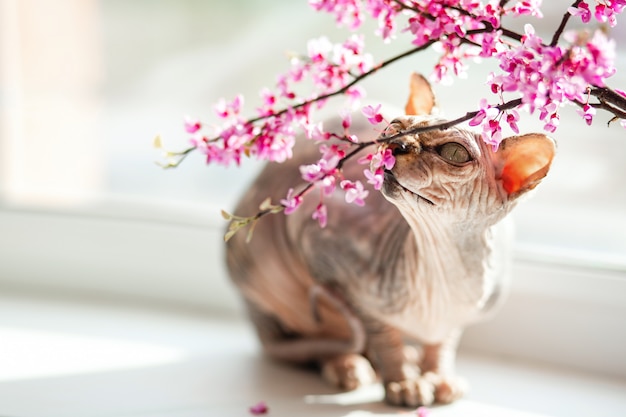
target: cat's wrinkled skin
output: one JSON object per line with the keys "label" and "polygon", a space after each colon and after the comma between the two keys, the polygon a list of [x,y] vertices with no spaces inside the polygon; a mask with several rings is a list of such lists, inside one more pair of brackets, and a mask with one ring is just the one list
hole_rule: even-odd
{"label": "cat's wrinkled skin", "polygon": [[[319,195],[311,192],[295,214],[267,216],[260,221],[250,243],[245,243],[245,233],[239,233],[228,242],[227,262],[232,278],[243,295],[267,355],[292,362],[319,362],[324,378],[347,390],[380,379],[385,388],[387,403],[412,406],[451,402],[464,394],[465,383],[453,373],[456,347],[462,328],[484,317],[500,302],[506,290],[508,238],[502,231],[502,220],[513,207],[518,197],[531,189],[546,175],[554,154],[554,142],[542,134],[534,134],[505,139],[496,153],[474,133],[455,128],[399,138],[385,145],[393,151],[397,164],[386,173],[382,193],[371,190],[365,208],[346,204],[341,194],[326,199],[329,214],[327,227],[322,229],[309,216],[319,202]],[[253,215],[267,195],[279,202],[288,189],[300,185],[298,166],[318,160],[317,147],[304,141],[295,152],[296,158],[282,164],[268,164],[237,206],[237,215]],[[438,121],[429,114],[435,103],[429,86],[421,77],[414,75],[406,116],[397,118],[383,135],[390,136],[395,132]],[[346,178],[359,177],[364,166],[351,163],[344,168]],[[371,127],[359,132],[361,140],[372,139]],[[420,352],[404,342],[410,339],[420,344]]]}

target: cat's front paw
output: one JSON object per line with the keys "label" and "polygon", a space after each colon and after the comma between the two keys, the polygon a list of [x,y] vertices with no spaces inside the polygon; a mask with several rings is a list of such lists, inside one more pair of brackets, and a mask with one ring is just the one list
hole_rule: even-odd
{"label": "cat's front paw", "polygon": [[434,374],[430,377],[428,373],[424,375],[433,381],[435,402],[441,404],[449,404],[459,399],[464,396],[468,389],[468,385],[465,379],[457,376],[442,376]]}
{"label": "cat's front paw", "polygon": [[373,384],[376,380],[376,374],[368,359],[358,354],[346,354],[331,358],[323,362],[321,367],[322,375],[325,379],[333,385],[345,390],[353,390],[363,386]]}
{"label": "cat's front paw", "polygon": [[434,403],[434,394],[435,390],[433,384],[429,381],[423,378],[417,378],[400,381],[389,382],[385,384],[385,401],[391,405],[412,407],[416,407],[426,405],[430,405]]}
{"label": "cat's front paw", "polygon": [[435,403],[446,404],[450,403],[462,397],[467,390],[467,385],[464,379],[454,376],[441,376],[431,372],[428,372],[420,376],[400,381],[389,382],[385,384],[385,401],[391,405],[411,407],[428,406]]}

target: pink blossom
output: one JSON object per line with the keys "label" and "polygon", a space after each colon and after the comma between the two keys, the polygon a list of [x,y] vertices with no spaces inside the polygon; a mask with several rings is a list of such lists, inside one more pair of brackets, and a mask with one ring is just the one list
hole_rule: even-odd
{"label": "pink blossom", "polygon": [[363,171],[368,183],[373,185],[375,190],[380,190],[382,187],[384,179],[384,171],[381,169],[377,169],[374,173],[371,169],[366,169]]}
{"label": "pink blossom", "polygon": [[318,221],[319,225],[323,228],[326,227],[327,223],[327,208],[325,204],[321,203],[319,203],[312,215],[313,219]]}
{"label": "pink blossom", "polygon": [[483,98],[480,101],[480,109],[478,112],[468,123],[471,126],[476,126],[482,124],[485,118],[492,119],[498,116],[499,112],[497,108],[492,106],[488,104],[487,100]]}
{"label": "pink blossom", "polygon": [[486,33],[479,37],[481,48],[480,57],[492,57],[500,53],[504,52],[505,48],[504,42],[502,40],[500,31],[496,31],[498,32]]}
{"label": "pink blossom", "polygon": [[336,175],[328,175],[315,183],[322,191],[322,196],[331,196],[335,192],[336,188]]}
{"label": "pink blossom", "polygon": [[349,110],[343,109],[345,110],[340,111],[340,116],[342,120],[342,126],[344,130],[344,132],[347,132],[350,127],[352,123],[352,114]]}
{"label": "pink blossom", "polygon": [[583,118],[587,124],[587,125],[591,125],[593,120],[593,117],[596,113],[596,109],[588,104],[585,104],[582,109],[578,109],[578,112]]}
{"label": "pink blossom", "polygon": [[322,121],[317,123],[305,123],[303,126],[307,138],[313,140],[325,140],[329,138],[329,134],[324,131],[323,125]]}
{"label": "pink blossom", "polygon": [[346,203],[353,203],[359,206],[365,205],[364,199],[368,196],[369,192],[368,190],[365,190],[363,184],[359,181],[354,182],[349,180],[345,180],[340,183],[341,188],[346,192],[345,197]]}
{"label": "pink blossom", "polygon": [[345,93],[351,103],[355,104],[359,102],[361,99],[365,97],[365,90],[360,86],[350,86]]}
{"label": "pink blossom", "polygon": [[415,411],[416,416],[419,417],[430,417],[431,414],[429,409],[425,407],[421,406],[423,407],[418,407]]}
{"label": "pink blossom", "polygon": [[363,107],[362,112],[371,124],[377,124],[381,123],[384,119],[380,112],[381,104],[375,106],[370,105]]}
{"label": "pink blossom", "polygon": [[309,5],[318,11],[323,11],[335,14],[336,21],[338,25],[345,25],[354,30],[358,28],[363,22],[363,18],[360,0],[309,0]]}
{"label": "pink blossom", "polygon": [[223,98],[218,101],[214,108],[215,111],[218,116],[223,119],[227,118],[231,116],[235,116],[239,114],[243,105],[244,99],[242,95],[237,95],[231,102],[227,102]]}
{"label": "pink blossom", "polygon": [[336,172],[339,161],[345,156],[345,152],[337,145],[328,146],[324,144],[319,146],[322,153],[322,156],[317,163],[306,165],[302,165],[299,169],[303,179],[308,182],[315,182],[321,180],[328,175],[332,175]]}
{"label": "pink blossom", "polygon": [[385,148],[380,148],[376,153],[372,154],[369,159],[371,162],[371,166],[376,169],[383,167],[389,170],[395,165],[395,158],[391,149]]}
{"label": "pink blossom", "polygon": [[540,10],[540,5],[541,7],[542,0],[525,0],[523,1],[518,1],[512,8],[512,12],[518,15],[530,15],[540,18],[544,17]]}
{"label": "pink blossom", "polygon": [[506,120],[512,130],[517,134],[519,134],[519,128],[517,124],[520,118],[519,113],[514,109],[513,109],[506,112]]}
{"label": "pink blossom", "polygon": [[585,2],[583,1],[579,3],[577,7],[570,7],[566,10],[573,16],[580,16],[581,19],[583,23],[587,23],[590,21],[591,17],[591,12],[589,8],[589,5]]}
{"label": "pink blossom", "polygon": [[594,15],[599,22],[605,23],[609,23],[610,26],[613,27],[616,25],[616,21],[615,10],[611,7],[604,4],[598,4],[596,6]]}
{"label": "pink blossom", "polygon": [[544,130],[549,131],[547,132],[553,133],[557,128],[559,124],[560,119],[558,113],[555,113],[551,114],[548,122],[544,126]]}
{"label": "pink blossom", "polygon": [[192,119],[188,116],[186,116],[184,120],[185,128],[186,132],[193,134],[200,130],[202,126],[200,122],[196,119]]}
{"label": "pink blossom", "polygon": [[492,146],[493,150],[497,150],[502,139],[502,132],[499,120],[491,119],[484,123],[483,122],[483,127],[482,138],[484,142]]}
{"label": "pink blossom", "polygon": [[290,188],[287,195],[285,199],[280,200],[281,204],[285,207],[284,213],[287,215],[291,214],[301,205],[302,201],[302,196],[297,194],[295,196],[293,188]]}
{"label": "pink blossom", "polygon": [[261,401],[256,404],[250,407],[249,410],[252,415],[260,415],[267,414],[269,410],[269,409],[267,405],[264,401]]}
{"label": "pink blossom", "polygon": [[322,167],[323,163],[321,162],[315,164],[303,165],[299,167],[300,172],[303,179],[308,182],[314,182],[322,178],[325,174],[324,168]]}

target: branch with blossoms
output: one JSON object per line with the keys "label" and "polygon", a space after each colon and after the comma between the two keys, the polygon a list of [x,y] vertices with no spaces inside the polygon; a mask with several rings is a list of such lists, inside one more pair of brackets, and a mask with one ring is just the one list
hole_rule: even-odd
{"label": "branch with blossoms", "polygon": [[[397,41],[398,32],[409,32],[412,45],[406,52],[376,63],[371,55],[365,52],[363,37],[355,34],[343,43],[333,44],[324,37],[309,41],[306,55],[290,57],[290,69],[278,77],[274,89],[261,89],[262,104],[253,118],[243,116],[244,97],[238,94],[232,101],[221,100],[214,106],[219,123],[211,124],[186,118],[185,129],[190,135],[191,146],[181,152],[165,151],[166,167],[177,167],[192,151],[205,154],[207,163],[238,166],[245,157],[280,163],[292,157],[297,135],[319,143],[321,157],[316,163],[299,167],[304,186],[297,193],[290,189],[278,204],[265,200],[254,217],[240,217],[223,212],[224,217],[231,221],[226,239],[245,226],[251,226],[249,234],[258,220],[268,214],[283,212],[288,215],[297,210],[306,194],[316,188],[326,197],[341,188],[348,204],[364,205],[369,192],[360,179],[345,179],[342,174],[343,165],[367,147],[373,149],[358,161],[367,165],[362,177],[376,189],[381,189],[384,170],[394,166],[393,155],[383,147],[373,146],[404,135],[413,135],[428,130],[444,130],[465,122],[480,129],[485,142],[497,148],[502,139],[502,127],[507,125],[517,134],[520,111],[537,116],[549,133],[558,129],[560,109],[567,104],[574,104],[585,123],[591,125],[599,110],[608,115],[607,123],[618,122],[626,128],[626,92],[607,86],[607,81],[615,72],[615,41],[607,37],[608,28],[617,25],[617,17],[626,7],[626,0],[577,0],[567,8],[548,42],[537,35],[532,24],[527,23],[521,34],[505,26],[506,18],[542,19],[541,0],[489,0],[308,0],[313,9],[333,14],[337,22],[354,32],[360,30],[365,19],[375,19],[378,23],[377,34],[387,42]],[[381,72],[385,67],[433,48],[441,52],[431,76],[433,82],[448,83],[466,74],[469,61],[476,58],[495,60],[500,69],[489,74],[487,80],[490,96],[480,99],[478,108],[452,120],[425,127],[403,131],[365,143],[350,132],[353,114],[365,94],[361,81]],[[327,131],[321,121],[314,120],[314,112],[340,96],[346,100],[341,113],[342,131]],[[363,114],[374,126],[385,122],[380,105],[361,108]],[[326,223],[326,208],[323,198],[312,215],[323,227]],[[566,30],[571,19],[579,19],[588,29],[577,31]],[[298,93],[307,80],[314,86],[309,94]]]}

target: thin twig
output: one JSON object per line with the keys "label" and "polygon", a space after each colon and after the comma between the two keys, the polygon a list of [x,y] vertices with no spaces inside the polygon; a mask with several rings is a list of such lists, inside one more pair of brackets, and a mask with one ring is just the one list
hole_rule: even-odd
{"label": "thin twig", "polygon": [[297,109],[310,105],[316,102],[325,100],[344,93],[352,87],[366,78],[383,68],[390,65],[395,62],[406,57],[421,51],[427,49],[435,43],[435,40],[431,40],[425,44],[411,49],[382,62],[372,69],[356,77],[350,82],[344,86],[334,91],[310,99],[293,106],[289,106],[282,110],[267,116],[260,116],[256,118],[249,119],[246,123],[254,123],[272,117],[280,116],[290,110]]}
{"label": "thin twig", "polygon": [[[559,26],[555,32],[552,38],[550,45],[552,47],[556,46],[566,26],[569,19],[571,18],[571,14],[567,10],[564,14]],[[582,1],[583,0],[575,0],[571,7],[577,7]]]}

